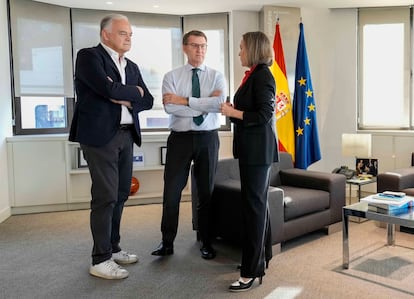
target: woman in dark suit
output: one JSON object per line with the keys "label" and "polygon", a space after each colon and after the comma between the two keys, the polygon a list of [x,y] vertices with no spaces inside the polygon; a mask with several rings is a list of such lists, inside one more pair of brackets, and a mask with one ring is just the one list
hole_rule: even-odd
{"label": "woman in dark suit", "polygon": [[240,44],[240,50],[239,54],[242,66],[250,68],[246,73],[234,97],[234,106],[229,103],[223,104],[221,110],[223,115],[229,116],[234,125],[233,153],[234,157],[239,159],[239,163],[241,182],[243,231],[244,235],[242,249],[242,258],[239,280],[230,285],[230,291],[245,291],[251,288],[256,277],[261,282],[272,253],[265,252],[266,243],[270,241],[270,230],[267,201],[268,193],[270,168],[272,163],[278,161],[278,156],[274,114],[275,90],[275,81],[269,69],[273,59],[273,50],[269,40],[263,32],[249,32],[244,34]]}

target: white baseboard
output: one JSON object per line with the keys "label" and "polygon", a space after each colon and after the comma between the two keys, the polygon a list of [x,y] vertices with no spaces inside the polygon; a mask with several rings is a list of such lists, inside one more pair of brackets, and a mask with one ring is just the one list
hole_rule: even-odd
{"label": "white baseboard", "polygon": [[10,207],[8,207],[4,208],[4,209],[0,211],[0,223],[1,223],[11,216],[11,211]]}

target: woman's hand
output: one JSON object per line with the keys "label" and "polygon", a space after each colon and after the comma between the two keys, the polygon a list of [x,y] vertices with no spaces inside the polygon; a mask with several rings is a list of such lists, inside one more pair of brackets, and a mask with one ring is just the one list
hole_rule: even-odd
{"label": "woman's hand", "polygon": [[238,110],[234,108],[232,104],[228,102],[224,102],[226,103],[221,104],[221,111],[222,115],[230,117],[239,119],[243,119],[243,111]]}

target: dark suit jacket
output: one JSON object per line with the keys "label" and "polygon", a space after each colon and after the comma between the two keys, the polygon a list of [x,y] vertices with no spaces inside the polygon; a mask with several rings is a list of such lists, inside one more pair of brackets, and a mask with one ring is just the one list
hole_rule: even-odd
{"label": "dark suit jacket", "polygon": [[234,157],[239,159],[240,163],[251,165],[263,165],[278,161],[278,150],[275,129],[274,106],[275,108],[275,81],[267,65],[263,64],[258,64],[247,80],[237,91],[234,97],[234,105],[236,109],[244,111],[243,120],[231,118],[231,121],[235,124],[234,128],[233,151]]}
{"label": "dark suit jacket", "polygon": [[[141,136],[138,115],[140,111],[151,109],[153,105],[153,97],[147,88],[143,80],[139,69],[137,65],[127,58],[126,73],[126,85],[122,84],[119,72],[111,57],[101,45],[95,47],[82,49],[77,54],[75,73],[75,84],[77,99],[69,136],[69,140],[92,146],[103,146],[111,140],[119,129],[121,117],[121,105],[113,103],[109,99],[130,101],[133,104],[132,113],[135,129],[133,133],[134,141],[139,147],[141,144]],[[141,96],[136,86],[141,86],[144,91],[144,97]],[[108,79],[109,76],[113,82]]]}

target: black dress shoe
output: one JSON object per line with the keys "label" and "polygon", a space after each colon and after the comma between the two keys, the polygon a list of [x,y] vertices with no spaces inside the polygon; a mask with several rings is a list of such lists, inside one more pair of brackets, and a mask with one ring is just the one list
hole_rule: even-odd
{"label": "black dress shoe", "polygon": [[164,246],[164,245],[161,241],[160,245],[150,254],[157,256],[163,256],[172,255],[174,253],[173,246]]}
{"label": "black dress shoe", "polygon": [[214,259],[216,256],[216,251],[210,246],[203,245],[200,249],[202,258],[207,259]]}

